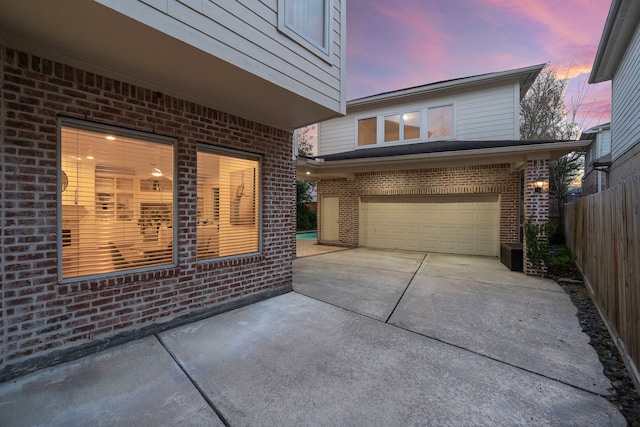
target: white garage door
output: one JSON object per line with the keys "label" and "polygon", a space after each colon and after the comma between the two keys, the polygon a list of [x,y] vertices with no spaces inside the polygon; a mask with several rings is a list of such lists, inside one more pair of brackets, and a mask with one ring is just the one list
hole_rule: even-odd
{"label": "white garage door", "polygon": [[360,245],[367,247],[426,251],[457,254],[496,256],[499,254],[499,235],[500,213],[498,195],[466,196],[412,197],[362,197],[360,205]]}

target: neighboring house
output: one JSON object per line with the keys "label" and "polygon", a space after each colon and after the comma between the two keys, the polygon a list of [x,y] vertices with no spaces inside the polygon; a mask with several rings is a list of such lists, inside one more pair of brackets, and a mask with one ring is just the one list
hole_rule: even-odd
{"label": "neighboring house", "polygon": [[638,0],[614,0],[610,8],[588,83],[597,83],[611,80],[612,89],[611,114],[611,164],[609,170],[609,186],[613,186],[634,175],[640,174],[640,89],[640,5]]}
{"label": "neighboring house", "polygon": [[[491,256],[499,256],[501,243],[520,243],[523,213],[537,223],[548,218],[548,161],[586,145],[587,141],[519,141],[519,107],[522,99],[544,65],[536,66],[451,80],[380,94],[347,102],[347,116],[319,123],[318,157],[298,160],[298,177],[318,181],[319,239],[321,243]],[[525,265],[525,270],[534,273],[530,266]]]}
{"label": "neighboring house", "polygon": [[582,132],[580,139],[590,141],[586,149],[585,158],[584,176],[582,182],[582,194],[585,195],[596,193],[604,190],[608,188],[607,181],[607,175],[611,161],[611,128],[610,123],[605,123],[591,128]]}
{"label": "neighboring house", "polygon": [[289,291],[292,285],[292,261],[295,251],[295,168],[292,135],[295,128],[344,114],[345,8],[344,0],[281,0],[232,2],[208,0],[29,0],[0,0],[0,219],[0,284],[0,380],[108,344]]}

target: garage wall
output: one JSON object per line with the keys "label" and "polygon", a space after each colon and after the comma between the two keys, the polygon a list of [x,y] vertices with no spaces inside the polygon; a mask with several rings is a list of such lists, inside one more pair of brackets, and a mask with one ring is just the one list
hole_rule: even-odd
{"label": "garage wall", "polygon": [[[361,196],[439,195],[468,194],[500,194],[500,242],[517,242],[519,222],[518,211],[519,181],[519,172],[511,170],[509,164],[493,164],[491,165],[463,166],[454,167],[356,173],[353,180],[324,180],[318,183],[318,195],[320,200],[322,195],[339,195],[340,199],[340,243],[353,246],[359,246],[359,201]],[[321,215],[322,206],[320,205],[319,210]]]}

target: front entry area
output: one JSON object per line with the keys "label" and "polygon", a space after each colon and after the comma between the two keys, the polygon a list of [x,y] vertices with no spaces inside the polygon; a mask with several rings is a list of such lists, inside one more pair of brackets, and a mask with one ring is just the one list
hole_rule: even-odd
{"label": "front entry area", "polygon": [[385,249],[398,249],[468,255],[499,256],[500,204],[499,195],[495,195],[425,196],[380,196],[362,197],[360,201],[360,246]]}

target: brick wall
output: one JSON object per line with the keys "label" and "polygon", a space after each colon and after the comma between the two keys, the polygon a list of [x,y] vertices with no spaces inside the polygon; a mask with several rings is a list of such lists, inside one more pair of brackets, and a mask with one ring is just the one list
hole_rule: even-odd
{"label": "brick wall", "polygon": [[[606,172],[592,169],[587,173],[586,173],[583,179],[582,186],[582,194],[585,195],[593,194],[598,192],[600,187],[600,191],[604,191],[607,187],[607,176]],[[600,183],[597,182],[600,180]]]}
{"label": "brick wall", "polygon": [[[291,260],[295,249],[295,169],[291,157],[291,134],[161,93],[81,70],[0,45],[1,87],[0,129],[2,140],[0,155],[0,244],[2,295],[0,302],[0,378],[17,370],[28,371],[35,356],[59,355],[84,346],[88,348],[98,341],[106,342],[112,337],[124,336],[197,313],[204,315],[290,290],[292,280]],[[139,273],[120,273],[108,278],[63,284],[57,283],[57,162],[56,118],[61,115],[175,137],[178,141],[176,151],[178,167],[178,267]],[[202,142],[263,154],[262,198],[263,254],[224,261],[196,262],[197,199],[196,142]]]}
{"label": "brick wall", "polygon": [[[353,180],[323,180],[318,183],[319,211],[318,218],[321,218],[322,208],[321,195],[340,195],[340,219],[339,226],[341,244],[359,246],[359,196],[415,195],[472,194],[500,194],[501,211],[500,226],[500,242],[519,242],[519,172],[511,170],[509,164],[494,164],[492,165],[464,166],[408,170],[356,173]],[[319,221],[320,240],[322,238],[321,221]]]}
{"label": "brick wall", "polygon": [[[525,218],[530,218],[534,224],[536,224],[547,221],[549,217],[549,160],[545,159],[528,160],[525,169],[525,183],[524,194]],[[539,271],[534,268],[527,258],[527,243],[525,237],[524,242],[524,256],[523,263],[524,273],[530,275],[542,275],[546,273],[546,268]],[[540,192],[536,192],[535,183],[540,177],[545,183]]]}
{"label": "brick wall", "polygon": [[610,180],[609,184],[612,187],[633,176],[640,174],[640,140],[635,145],[618,158],[613,161],[610,170],[609,178]]}

